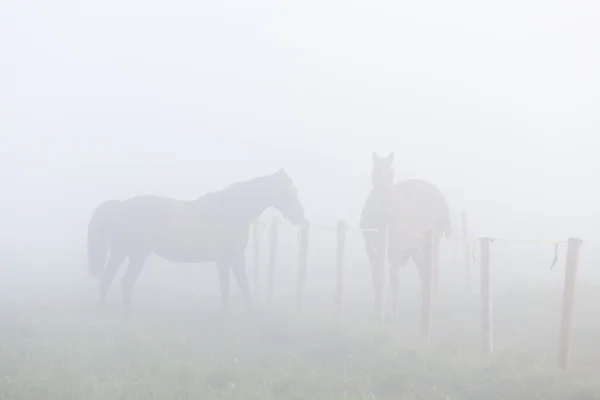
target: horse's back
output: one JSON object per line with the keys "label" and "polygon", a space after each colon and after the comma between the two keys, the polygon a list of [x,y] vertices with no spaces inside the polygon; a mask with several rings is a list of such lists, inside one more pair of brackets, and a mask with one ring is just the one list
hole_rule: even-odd
{"label": "horse's back", "polygon": [[438,187],[427,181],[419,179],[407,179],[396,183],[393,197],[394,209],[399,218],[412,222],[422,229],[431,230],[449,237],[451,233],[451,225],[449,207],[445,197]]}
{"label": "horse's back", "polygon": [[390,228],[397,234],[403,236],[421,235],[424,231],[431,230],[440,235],[451,236],[451,225],[449,208],[444,196],[436,186],[424,180],[416,179],[408,179],[398,182],[387,191],[373,190],[368,195],[361,217],[361,228],[377,228],[386,221],[390,224]]}
{"label": "horse's back", "polygon": [[126,199],[122,203],[122,220],[127,222],[128,228],[133,233],[138,234],[142,233],[146,236],[151,234],[157,234],[176,221],[184,219],[190,219],[190,202],[156,195],[140,195]]}
{"label": "horse's back", "polygon": [[107,200],[99,204],[95,209],[89,222],[88,229],[92,229],[95,224],[101,223],[105,223],[108,221],[113,222],[117,220],[122,217],[123,205],[124,204],[121,200],[115,199],[110,199],[112,200]]}
{"label": "horse's back", "polygon": [[94,211],[94,214],[99,213],[104,213],[113,211],[122,205],[124,203],[120,200],[116,199],[112,199],[104,201],[97,206]]}
{"label": "horse's back", "polygon": [[142,195],[138,195],[127,199],[121,202],[128,207],[145,207],[152,208],[170,206],[181,203],[187,202],[183,200],[178,200],[163,196],[147,194]]}
{"label": "horse's back", "polygon": [[130,244],[145,248],[164,258],[174,261],[201,261],[212,260],[222,253],[225,245],[231,241],[247,241],[247,230],[240,228],[240,223],[224,216],[221,210],[217,196],[212,195],[204,196],[195,200],[180,200],[154,195],[140,195],[124,201],[123,216],[126,223],[124,227],[124,235]]}

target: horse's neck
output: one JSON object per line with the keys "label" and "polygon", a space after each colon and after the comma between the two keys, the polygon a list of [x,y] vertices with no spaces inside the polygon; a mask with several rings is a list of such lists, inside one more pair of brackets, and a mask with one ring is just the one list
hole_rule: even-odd
{"label": "horse's neck", "polygon": [[387,220],[389,197],[389,189],[382,187],[374,187],[370,192],[362,212],[361,221],[361,226],[364,228],[377,228]]}
{"label": "horse's neck", "polygon": [[224,215],[234,220],[246,223],[250,223],[263,213],[265,209],[271,206],[269,200],[265,194],[264,185],[261,185],[262,182],[247,182],[237,186],[228,188],[220,192],[210,193],[196,200],[199,209],[204,210],[207,208],[217,210]]}
{"label": "horse's neck", "polygon": [[241,217],[250,222],[256,220],[265,210],[272,205],[265,199],[263,194],[262,198],[261,195],[254,199],[250,199],[247,206],[240,210]]}
{"label": "horse's neck", "polygon": [[383,207],[387,206],[393,198],[395,190],[396,190],[396,186],[392,185],[386,185],[379,187],[374,187],[371,192],[371,196]]}

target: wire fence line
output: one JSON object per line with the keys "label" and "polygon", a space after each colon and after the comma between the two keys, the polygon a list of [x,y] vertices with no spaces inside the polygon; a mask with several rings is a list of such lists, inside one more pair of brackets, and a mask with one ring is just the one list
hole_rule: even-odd
{"label": "wire fence line", "polygon": [[[346,273],[350,271],[347,256],[348,250],[356,253],[360,250],[347,239],[359,240],[355,233],[378,232],[386,239],[382,260],[375,263],[371,260],[371,268],[381,268],[382,290],[377,297],[381,321],[385,320],[385,304],[387,280],[388,251],[387,246],[394,246],[389,241],[387,228],[375,229],[361,229],[359,225],[350,223],[342,219],[335,224],[308,221],[298,226],[275,215],[272,219],[260,218],[254,222],[250,237],[252,243],[249,263],[253,268],[253,291],[255,296],[266,293],[266,304],[272,304],[276,298],[274,288],[279,279],[281,263],[287,264],[287,277],[295,286],[296,310],[302,313],[308,272],[318,265],[322,268],[323,261],[316,262],[315,255],[310,258],[310,268],[308,255],[315,251],[317,245],[321,251],[317,257],[323,257],[324,237],[330,237],[329,269],[336,272],[330,276],[335,292],[334,312],[337,319],[343,319],[345,312]],[[494,350],[494,322],[492,286],[494,276],[491,253],[493,247],[506,245],[547,246],[552,252],[549,262],[550,270],[554,270],[558,263],[561,252],[565,252],[565,261],[559,346],[559,366],[564,369],[568,368],[572,345],[573,309],[577,276],[579,272],[581,247],[600,243],[598,239],[584,240],[576,238],[559,239],[511,238],[503,236],[491,236],[473,235],[468,229],[466,213],[462,212],[461,233],[451,237],[449,241],[453,248],[463,248],[462,262],[467,291],[479,297],[481,304],[481,346],[483,354],[491,354]],[[427,267],[431,272],[427,274],[427,281],[424,287],[428,292],[423,301],[421,313],[422,335],[429,342],[431,336],[432,300],[437,290],[437,275],[438,253],[427,233],[422,246],[427,257]],[[473,280],[474,269],[479,272],[477,286]],[[294,276],[289,274],[290,268],[296,272]],[[281,254],[284,246],[287,254]],[[479,289],[477,294],[474,289],[476,285]],[[310,231],[316,236],[311,237]],[[505,255],[511,257],[512,253]]]}
{"label": "wire fence line", "polygon": [[[462,235],[459,239],[463,248],[463,260],[467,284],[473,292],[472,267],[478,260],[480,265],[480,284],[482,351],[485,355],[493,353],[494,344],[491,261],[490,250],[493,244],[550,245],[553,249],[553,256],[549,269],[554,269],[558,262],[560,246],[566,246],[566,262],[559,343],[559,367],[567,369],[570,361],[572,344],[573,310],[577,274],[579,269],[581,247],[594,242],[576,238],[560,239],[514,239],[503,237],[473,236],[468,233],[466,211],[461,214]],[[336,250],[336,296],[337,300],[336,315],[341,318],[344,308],[344,256],[347,232],[380,232],[384,239],[382,256],[378,266],[372,265],[380,268],[381,291],[378,295],[378,300],[381,320],[385,321],[385,291],[387,280],[389,233],[387,226],[377,229],[363,229],[341,220],[336,224],[306,223],[296,226],[286,222],[287,226],[298,230],[298,243],[303,243],[298,248],[297,310],[302,312],[302,306],[307,264],[308,241],[308,232],[312,229],[335,232]],[[423,289],[427,292],[423,297],[422,314],[422,334],[429,343],[431,333],[432,299],[437,287],[437,272],[439,260],[437,240],[432,232],[424,232],[423,241],[420,245],[426,260],[424,267],[426,271]],[[277,217],[273,217],[269,229],[270,248],[269,277],[269,298],[272,302],[274,275],[277,240],[281,220]],[[261,227],[253,232],[259,232],[268,227],[268,223],[259,220],[254,223]],[[288,251],[297,250],[291,244]],[[260,268],[259,264],[255,263],[255,268]]]}

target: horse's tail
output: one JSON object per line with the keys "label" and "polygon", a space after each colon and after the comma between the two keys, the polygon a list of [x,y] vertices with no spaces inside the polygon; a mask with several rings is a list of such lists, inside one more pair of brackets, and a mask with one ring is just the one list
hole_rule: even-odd
{"label": "horse's tail", "polygon": [[93,213],[88,225],[88,241],[87,245],[88,261],[88,268],[91,276],[101,279],[106,263],[106,259],[110,245],[110,229],[114,214],[121,203],[119,200],[110,200],[104,202],[97,207]]}

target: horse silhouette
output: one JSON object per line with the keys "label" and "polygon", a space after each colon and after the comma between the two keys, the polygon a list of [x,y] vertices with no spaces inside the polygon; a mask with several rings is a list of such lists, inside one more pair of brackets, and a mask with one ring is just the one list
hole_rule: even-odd
{"label": "horse silhouette", "polygon": [[130,307],[133,288],[147,259],[153,254],[170,261],[183,263],[202,262],[216,262],[219,273],[220,289],[223,309],[227,311],[229,304],[229,278],[232,271],[243,296],[247,311],[252,312],[253,306],[245,269],[245,251],[249,238],[249,229],[253,221],[267,208],[273,207],[279,210],[285,218],[297,225],[304,221],[304,211],[291,178],[284,169],[275,173],[236,183],[219,191],[210,192],[194,200],[186,201],[151,195],[142,195],[123,200],[108,200],[99,205],[93,213],[88,226],[88,251],[89,273],[100,280],[99,306],[103,306],[110,286],[117,272],[126,258],[130,261],[122,280],[123,303],[126,309]]}
{"label": "horse silhouette", "polygon": [[[361,229],[372,230],[388,227],[388,259],[390,267],[390,278],[392,289],[392,299],[393,315],[396,316],[399,282],[398,269],[407,265],[411,258],[415,262],[422,285],[422,295],[426,295],[426,262],[423,251],[424,247],[425,233],[429,231],[433,232],[435,251],[438,249],[441,236],[450,237],[452,229],[449,208],[445,197],[437,187],[426,181],[418,179],[401,180],[395,183],[393,170],[394,152],[387,157],[380,157],[373,152],[372,186],[362,211],[360,225]],[[376,299],[378,299],[383,289],[381,275],[381,234],[373,231],[362,231],[372,270],[373,283]],[[376,311],[380,311],[377,307],[379,303],[376,300]]]}

